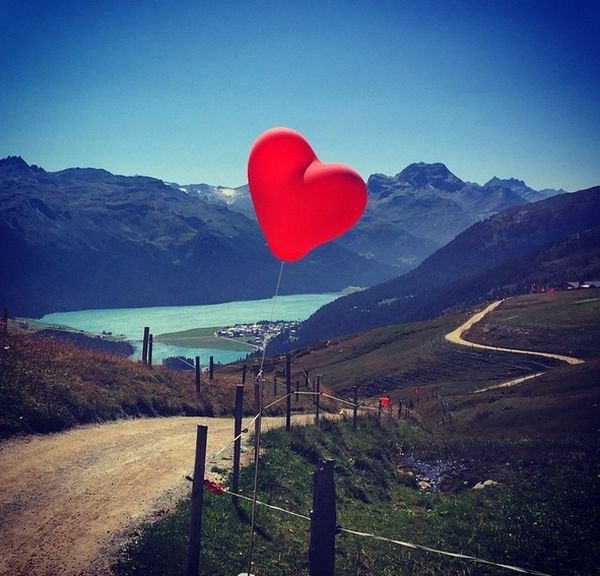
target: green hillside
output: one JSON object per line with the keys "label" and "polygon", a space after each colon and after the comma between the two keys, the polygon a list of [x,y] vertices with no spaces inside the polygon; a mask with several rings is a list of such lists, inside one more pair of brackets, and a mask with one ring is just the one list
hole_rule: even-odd
{"label": "green hillside", "polygon": [[[371,397],[384,393],[392,394],[393,398],[413,396],[417,387],[422,395],[461,393],[555,366],[559,363],[553,360],[460,347],[447,342],[444,336],[461,324],[472,314],[473,309],[465,313],[446,315],[430,321],[405,324],[382,328],[343,338],[332,339],[322,343],[292,351],[293,380],[303,381],[303,370],[308,369],[313,378],[320,373],[322,384],[339,393],[348,395],[354,385],[359,386],[360,397]],[[282,375],[283,361],[277,360],[278,372]]]}

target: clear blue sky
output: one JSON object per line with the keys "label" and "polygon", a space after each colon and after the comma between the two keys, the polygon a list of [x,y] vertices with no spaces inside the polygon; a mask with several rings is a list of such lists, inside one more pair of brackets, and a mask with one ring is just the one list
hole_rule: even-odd
{"label": "clear blue sky", "polygon": [[116,173],[149,175],[181,183],[204,182],[234,186],[245,183],[247,154],[254,139],[264,130],[281,124],[302,131],[322,160],[350,164],[365,177],[374,172],[395,174],[412,161],[442,161],[461,178],[482,183],[493,176],[522,178],[534,188],[559,187],[573,190],[600,184],[600,1],[477,0],[472,2],[390,1],[279,2],[76,0],[0,0],[0,156],[18,155],[51,171],[74,166],[102,167]]}

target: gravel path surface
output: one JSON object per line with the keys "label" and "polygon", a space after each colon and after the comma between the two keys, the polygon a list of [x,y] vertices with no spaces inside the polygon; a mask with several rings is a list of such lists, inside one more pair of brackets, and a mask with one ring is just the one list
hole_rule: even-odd
{"label": "gravel path surface", "polygon": [[[191,486],[184,476],[193,471],[196,426],[200,423],[209,427],[207,453],[213,454],[233,438],[233,420],[229,418],[173,417],[123,420],[105,424],[86,426],[55,434],[25,437],[0,443],[0,576],[105,575],[130,534],[146,520],[172,507],[190,492]],[[231,465],[232,446],[221,454],[218,461],[207,461],[207,476],[212,477],[211,466],[227,467]],[[284,418],[263,418],[263,429],[282,425]],[[298,416],[293,421],[299,423],[314,418]]]}
{"label": "gravel path surface", "polygon": [[584,360],[578,358],[547,352],[542,352],[508,348],[499,347],[480,344],[463,339],[461,335],[478,322],[486,315],[500,305],[504,301],[500,300],[494,302],[488,306],[482,311],[474,315],[463,324],[453,331],[445,336],[446,339],[456,344],[477,348],[497,351],[539,356],[549,358],[557,359],[565,362],[571,365],[583,364]]}

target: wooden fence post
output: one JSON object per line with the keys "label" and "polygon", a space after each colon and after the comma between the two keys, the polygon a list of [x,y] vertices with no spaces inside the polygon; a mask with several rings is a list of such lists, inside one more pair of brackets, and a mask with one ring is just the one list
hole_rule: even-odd
{"label": "wooden fence post", "polygon": [[286,390],[286,431],[289,431],[291,427],[291,359],[290,354],[286,354],[285,361],[286,363],[285,368]]}
{"label": "wooden fence post", "polygon": [[152,367],[152,363],[153,345],[153,334],[149,334],[148,347],[148,364],[150,368]]}
{"label": "wooden fence post", "polygon": [[241,384],[244,385],[245,385],[247,372],[247,366],[245,363],[242,367],[242,371]]}
{"label": "wooden fence post", "polygon": [[148,345],[149,335],[149,327],[144,327],[143,337],[142,358],[142,362],[146,364],[147,362]]}
{"label": "wooden fence post", "polygon": [[335,539],[337,527],[336,514],[335,487],[333,475],[335,462],[331,460],[320,460],[316,470],[314,478],[313,507],[311,513],[311,530],[309,556],[309,576],[334,576],[335,568]]}
{"label": "wooden fence post", "polygon": [[212,382],[214,379],[214,357],[212,356],[210,356],[209,361],[209,378]]}
{"label": "wooden fence post", "polygon": [[382,402],[380,397],[378,404],[378,421],[382,420],[381,419],[382,409]]}
{"label": "wooden fence post", "polygon": [[316,403],[315,422],[317,426],[319,425],[320,403],[321,392],[320,391],[320,379],[321,375],[319,374],[317,375],[316,384]]}
{"label": "wooden fence post", "polygon": [[[234,440],[233,466],[232,487],[232,491],[238,493],[239,481],[240,456],[241,450],[241,439],[240,435],[242,431],[243,401],[244,391],[244,387],[241,383],[236,386],[235,407]],[[234,503],[237,503],[237,497],[233,496]]]}
{"label": "wooden fence post", "polygon": [[207,432],[209,427],[198,425],[197,432],[195,460],[191,504],[191,512],[190,533],[188,555],[187,576],[198,576],[200,567],[200,555],[202,531],[202,519],[205,467],[206,450]]}
{"label": "wooden fence post", "polygon": [[261,397],[261,387],[260,380],[257,378],[254,383],[254,408],[255,416],[258,415],[255,421],[255,432],[254,436],[255,448],[255,462],[259,459],[259,441],[261,422],[261,412],[262,408]]}
{"label": "wooden fence post", "polygon": [[357,427],[357,421],[358,399],[358,386],[354,385],[356,386],[353,386],[353,399],[354,403],[353,410],[353,428],[356,429]]}
{"label": "wooden fence post", "polygon": [[309,388],[309,371],[308,369],[304,369],[304,388],[307,389]]}
{"label": "wooden fence post", "polygon": [[2,332],[3,336],[7,336],[8,332],[8,308],[4,306],[2,314]]}
{"label": "wooden fence post", "polygon": [[200,357],[196,355],[195,360],[195,382],[196,392],[199,394],[201,391],[201,376]]}
{"label": "wooden fence post", "polygon": [[298,402],[299,400],[299,382],[300,381],[296,380],[295,387],[295,401]]}

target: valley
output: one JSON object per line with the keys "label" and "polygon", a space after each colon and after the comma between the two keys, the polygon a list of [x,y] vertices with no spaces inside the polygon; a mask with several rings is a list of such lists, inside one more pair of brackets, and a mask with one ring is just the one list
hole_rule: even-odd
{"label": "valley", "polygon": [[[117,337],[127,342],[132,349],[129,355],[136,359],[141,357],[143,327],[148,326],[154,336],[153,357],[154,364],[160,364],[164,358],[175,356],[200,356],[203,364],[207,364],[209,356],[213,356],[215,363],[226,363],[235,361],[256,350],[256,338],[260,338],[260,346],[267,319],[273,314],[277,322],[275,332],[280,332],[305,319],[321,306],[344,294],[338,293],[280,295],[274,309],[272,299],[233,301],[210,305],[80,310],[69,312],[47,314],[41,320],[45,326],[67,326],[70,331],[81,330],[94,334],[111,333],[106,338]],[[248,330],[248,335],[257,332],[250,340],[254,345],[246,343],[241,333],[238,338],[225,335],[226,328],[242,324],[257,327]],[[36,321],[27,320],[29,324],[36,326]],[[214,334],[224,330],[222,337]]]}
{"label": "valley", "polygon": [[[0,297],[16,315],[38,317],[52,312],[94,308],[119,308],[208,304],[270,297],[279,262],[269,253],[252,211],[247,185],[232,189],[220,186],[175,184],[144,176],[121,176],[97,168],[71,168],[51,173],[14,155],[0,160],[0,239],[9,258],[0,272]],[[350,286],[370,287],[413,269],[466,228],[498,212],[560,194],[563,190],[535,191],[517,179],[494,179],[482,186],[462,181],[440,163],[420,163],[411,164],[392,178],[378,173],[368,178],[369,204],[365,215],[357,227],[334,242],[315,249],[308,258],[288,264],[281,285],[281,294],[335,292]]]}

